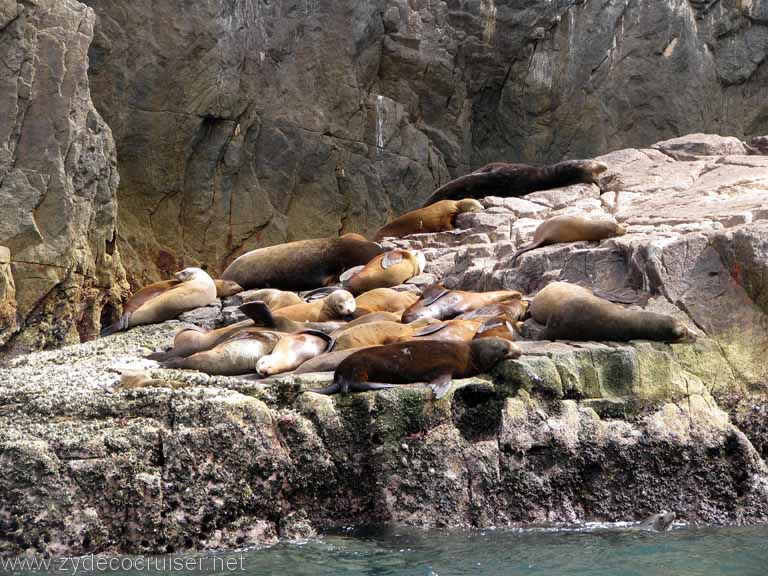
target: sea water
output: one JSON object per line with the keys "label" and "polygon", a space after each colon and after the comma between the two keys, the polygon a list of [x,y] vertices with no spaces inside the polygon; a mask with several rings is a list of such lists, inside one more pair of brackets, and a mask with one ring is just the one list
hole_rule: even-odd
{"label": "sea water", "polygon": [[[203,574],[222,576],[330,576],[359,575],[382,576],[457,576],[462,575],[631,576],[768,576],[768,526],[709,528],[676,527],[664,533],[632,530],[625,526],[585,526],[571,529],[551,529],[451,531],[386,528],[371,530],[352,530],[326,534],[300,542],[286,542],[267,547],[223,553],[204,553],[180,556],[146,557],[131,570],[83,570],[82,562],[77,574],[164,575],[188,576]],[[31,576],[41,571],[5,571],[16,576]],[[125,567],[139,559],[135,557],[123,557]],[[190,562],[188,571],[182,568],[182,561]],[[66,565],[72,575],[73,559]]]}

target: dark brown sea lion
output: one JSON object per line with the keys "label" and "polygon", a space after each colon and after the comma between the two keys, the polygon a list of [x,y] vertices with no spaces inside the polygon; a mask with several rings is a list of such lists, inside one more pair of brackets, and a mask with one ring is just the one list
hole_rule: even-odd
{"label": "dark brown sea lion", "polygon": [[256,370],[260,377],[265,377],[290,371],[295,369],[308,360],[326,352],[333,346],[333,339],[326,334],[313,330],[306,330],[298,333],[283,335],[270,354],[266,355],[259,359]]}
{"label": "dark brown sea lion", "polygon": [[340,320],[354,313],[357,305],[354,296],[346,289],[333,292],[324,298],[310,302],[298,304],[282,308],[274,312],[274,316],[302,322],[323,322]]}
{"label": "dark brown sea lion", "polygon": [[217,297],[222,298],[228,297],[239,293],[243,291],[243,289],[240,285],[233,281],[218,279],[214,279],[214,283],[216,287]]}
{"label": "dark brown sea lion", "polygon": [[328,238],[297,241],[250,251],[240,256],[229,265],[222,275],[222,279],[235,281],[246,289],[261,288],[276,288],[295,291],[306,290],[332,284],[343,271],[355,266],[367,264],[371,259],[384,251],[382,247],[375,243],[348,236],[338,238]]}
{"label": "dark brown sea lion", "polygon": [[574,285],[560,282],[549,284],[534,297],[531,308],[534,319],[540,321],[537,316],[547,319],[543,338],[551,340],[610,341],[649,340],[668,342],[694,342],[697,336],[681,322],[669,316],[645,311],[628,309],[593,295],[589,291]]}
{"label": "dark brown sea lion", "polygon": [[238,309],[251,319],[256,326],[286,333],[293,333],[305,330],[314,330],[329,334],[345,326],[345,322],[302,322],[289,319],[281,316],[273,315],[268,306],[263,302],[256,301],[247,303],[240,306]]}
{"label": "dark brown sea lion", "polygon": [[260,359],[266,355],[271,353],[283,335],[277,332],[263,330],[255,328],[246,328],[228,338],[211,349],[193,354],[187,357],[178,357],[167,360],[161,364],[167,368],[193,369],[212,375],[224,375],[231,376],[252,373],[256,371]]}
{"label": "dark brown sea lion", "polygon": [[206,272],[198,268],[187,268],[175,274],[175,279],[152,284],[141,289],[129,299],[125,306],[120,320],[101,330],[101,336],[106,336],[129,328],[137,325],[158,323],[175,318],[182,313],[211,304],[216,301],[216,287],[214,282]]}
{"label": "dark brown sea lion", "polygon": [[379,288],[360,295],[355,298],[358,309],[367,311],[365,313],[378,312],[391,312],[395,313],[402,312],[419,300],[419,296],[413,292],[397,291],[390,288]]}
{"label": "dark brown sea lion", "polygon": [[459,200],[443,200],[422,208],[406,213],[388,223],[375,234],[374,241],[378,241],[386,237],[401,238],[412,234],[425,233],[431,233],[452,230],[455,226],[455,219],[457,215],[466,212],[483,211],[483,205],[475,199],[470,198]]}
{"label": "dark brown sea lion", "polygon": [[422,273],[426,264],[424,256],[420,252],[408,250],[398,249],[389,251],[375,257],[364,266],[345,272],[340,278],[342,285],[353,294],[358,295],[379,288],[387,288],[402,284],[411,278]]}
{"label": "dark brown sea lion", "polygon": [[596,220],[573,215],[562,215],[548,219],[538,226],[534,234],[533,241],[517,250],[510,259],[510,263],[513,267],[515,262],[521,254],[540,247],[560,243],[583,241],[599,241],[604,239],[623,235],[626,233],[626,229],[614,221],[608,220]]}
{"label": "dark brown sea lion", "polygon": [[328,387],[310,391],[323,394],[346,393],[350,391],[364,391],[388,388],[398,384],[428,383],[434,392],[436,400],[441,398],[449,391],[452,378],[465,378],[486,372],[502,360],[519,357],[521,353],[519,348],[507,340],[496,338],[482,338],[468,342],[447,342],[416,340],[363,349],[351,355],[341,362],[335,372],[333,384]]}
{"label": "dark brown sea lion", "polygon": [[467,312],[491,304],[513,299],[521,300],[522,295],[519,291],[505,290],[479,293],[454,290],[450,290],[441,285],[437,284],[429,287],[425,290],[420,299],[403,313],[402,321],[408,323],[420,318],[429,317],[445,320],[450,319]]}
{"label": "dark brown sea lion", "polygon": [[604,163],[593,160],[568,160],[553,165],[535,166],[522,164],[490,163],[475,171],[451,181],[439,188],[424,202],[423,206],[428,206],[442,200],[457,200],[465,198],[482,198],[487,196],[510,197],[518,197],[536,191],[561,187],[581,183],[591,183],[596,181],[599,175],[608,169]]}

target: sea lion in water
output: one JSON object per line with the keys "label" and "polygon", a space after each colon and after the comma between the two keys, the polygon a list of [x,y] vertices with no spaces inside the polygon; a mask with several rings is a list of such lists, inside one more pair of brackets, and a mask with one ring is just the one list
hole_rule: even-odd
{"label": "sea lion in water", "polygon": [[286,307],[304,303],[304,302],[296,293],[277,289],[268,288],[264,289],[256,289],[243,292],[239,294],[241,303],[246,303],[256,301],[263,301],[273,312]]}
{"label": "sea lion in water", "polygon": [[583,241],[598,241],[626,234],[626,229],[613,220],[596,220],[573,215],[560,215],[548,219],[538,226],[534,234],[532,242],[520,248],[511,256],[510,263],[513,267],[516,259],[525,252],[544,246],[560,243]]}
{"label": "sea lion in water", "polygon": [[496,338],[482,338],[468,342],[448,342],[415,340],[364,349],[352,354],[341,362],[335,372],[332,386],[310,391],[323,394],[346,393],[350,391],[364,391],[388,388],[394,385],[424,382],[429,384],[438,400],[450,390],[452,378],[465,378],[486,372],[502,360],[519,357],[521,353],[519,348],[507,340]]}
{"label": "sea lion in water", "polygon": [[424,256],[419,252],[400,249],[389,251],[375,257],[363,267],[358,267],[345,272],[340,278],[343,287],[353,294],[358,295],[379,288],[387,288],[402,284],[411,278],[422,273],[426,264]]}
{"label": "sea lion in water", "polygon": [[668,531],[676,518],[676,513],[663,511],[652,515],[635,525],[628,528],[632,530],[664,531]]}
{"label": "sea lion in water", "polygon": [[307,330],[297,333],[284,335],[275,346],[271,354],[262,357],[257,363],[256,371],[261,378],[293,370],[308,360],[326,352],[333,346],[333,339],[326,334],[313,330]]}
{"label": "sea lion in water", "polygon": [[550,340],[611,341],[649,340],[655,341],[692,343],[696,340],[696,335],[680,321],[666,315],[640,310],[627,309],[598,297],[581,287],[560,282],[555,282],[542,289],[534,298],[531,306],[533,318],[540,322],[539,318],[547,318],[543,337]]}
{"label": "sea lion in water", "polygon": [[216,287],[217,298],[223,298],[235,295],[243,291],[243,289],[240,285],[233,281],[218,279],[214,279],[214,283]]}
{"label": "sea lion in water", "polygon": [[416,321],[412,324],[403,324],[395,322],[383,321],[367,323],[351,327],[346,327],[332,334],[335,339],[334,350],[341,350],[381,345],[408,340],[416,335],[429,333],[427,326],[438,321],[430,319]]}
{"label": "sea lion in water", "polygon": [[580,183],[594,183],[599,175],[607,170],[607,164],[594,160],[567,160],[553,165],[537,166],[522,164],[490,163],[471,173],[453,180],[437,189],[424,203],[425,207],[442,200],[456,200],[466,198],[482,198],[487,196],[508,197],[519,197],[535,191],[557,188]]}
{"label": "sea lion in water", "polygon": [[249,317],[256,326],[286,333],[293,333],[305,330],[314,330],[328,334],[345,326],[346,322],[302,322],[289,319],[281,316],[273,315],[269,308],[264,302],[257,301],[247,303],[240,306],[239,310]]}
{"label": "sea lion in water", "polygon": [[355,298],[358,309],[364,310],[368,313],[375,312],[391,312],[395,313],[402,312],[419,300],[419,296],[412,292],[394,290],[390,288],[379,288],[360,295]]}
{"label": "sea lion in water", "polygon": [[187,268],[175,274],[173,280],[158,282],[145,287],[140,290],[129,299],[124,308],[123,314],[119,320],[101,331],[101,336],[107,336],[137,325],[158,323],[175,318],[182,313],[211,304],[216,301],[216,285],[209,275],[200,268]]}
{"label": "sea lion in water", "polygon": [[479,201],[473,198],[468,198],[459,200],[443,200],[422,208],[406,213],[388,223],[377,232],[373,238],[375,242],[387,237],[401,238],[412,234],[425,233],[431,233],[452,230],[455,226],[455,219],[457,215],[466,212],[482,211],[484,207]]}
{"label": "sea lion in water", "polygon": [[275,317],[281,317],[296,321],[324,322],[341,319],[354,313],[357,306],[354,296],[348,291],[344,290],[340,290],[332,293],[324,298],[307,303],[298,304],[280,309],[274,312]]}
{"label": "sea lion in water", "polygon": [[333,283],[344,270],[360,265],[366,264],[373,258],[385,250],[375,243],[348,236],[339,238],[328,238],[297,241],[250,251],[238,257],[226,269],[222,275],[222,279],[235,281],[246,289],[261,288],[276,288],[296,291],[307,290]]}
{"label": "sea lion in water", "polygon": [[522,295],[519,291],[505,290],[479,293],[454,290],[450,290],[441,285],[437,284],[429,287],[425,290],[420,299],[403,313],[402,321],[408,323],[420,318],[429,317],[445,320],[450,319],[474,309],[511,299],[522,300]]}
{"label": "sea lion in water", "polygon": [[262,357],[271,353],[283,336],[279,332],[267,331],[256,328],[246,328],[228,338],[211,349],[193,354],[187,357],[176,357],[165,361],[161,364],[167,368],[193,369],[212,375],[222,375],[231,376],[252,373],[256,371],[258,363]]}

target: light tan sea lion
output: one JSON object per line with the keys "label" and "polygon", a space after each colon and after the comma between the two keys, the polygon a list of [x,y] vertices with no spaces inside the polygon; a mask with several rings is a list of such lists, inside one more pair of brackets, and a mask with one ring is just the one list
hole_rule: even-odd
{"label": "light tan sea lion", "polygon": [[445,320],[450,319],[478,308],[491,304],[509,300],[522,300],[522,295],[519,291],[505,290],[479,293],[454,290],[450,290],[438,284],[429,287],[425,290],[420,299],[416,302],[403,313],[402,321],[406,323],[411,322],[420,318],[429,317]]}
{"label": "light tan sea lion", "polygon": [[335,341],[334,350],[342,350],[380,345],[407,340],[413,337],[415,333],[419,332],[431,323],[436,322],[431,319],[425,319],[412,324],[403,324],[385,321],[367,323],[343,329],[333,334]]}
{"label": "light tan sea lion", "polygon": [[391,312],[395,313],[402,312],[419,300],[419,296],[411,292],[397,291],[390,288],[379,288],[360,295],[355,298],[358,309],[368,311],[365,313],[376,312]]}
{"label": "light tan sea lion", "polygon": [[384,312],[366,312],[366,313],[351,320],[342,328],[349,328],[363,324],[374,322],[386,321],[391,322],[400,323],[402,315],[402,313]]}
{"label": "light tan sea lion", "polygon": [[335,371],[333,384],[325,388],[310,391],[323,394],[346,393],[350,391],[364,391],[388,388],[398,384],[427,383],[433,391],[436,399],[440,399],[450,390],[452,379],[469,377],[488,371],[502,360],[520,357],[521,350],[508,340],[497,338],[482,338],[468,342],[443,342],[415,340],[368,348],[355,352],[341,362]]}
{"label": "light tan sea lion", "polygon": [[544,338],[552,340],[606,341],[650,340],[668,342],[694,342],[697,336],[681,322],[669,316],[640,310],[627,309],[588,293],[578,287],[558,286],[566,283],[557,282],[549,285],[540,291],[533,299],[532,309],[547,319]]}
{"label": "light tan sea lion", "polygon": [[239,293],[243,291],[243,289],[240,285],[235,282],[227,280],[214,279],[214,284],[216,285],[217,297],[222,298],[228,297]]}
{"label": "light tan sea lion", "polygon": [[295,369],[308,360],[328,351],[333,344],[333,340],[328,335],[318,331],[308,330],[300,333],[284,335],[277,344],[271,354],[262,357],[257,364],[256,370],[260,377],[265,377],[290,371]]}
{"label": "light tan sea lion", "polygon": [[568,160],[553,165],[535,166],[522,164],[490,163],[471,173],[452,180],[435,191],[424,203],[425,207],[442,200],[457,200],[467,198],[481,198],[489,196],[506,197],[519,197],[535,191],[550,189],[581,183],[595,183],[600,174],[607,170],[607,164],[594,160]]}
{"label": "light tan sea lion", "polygon": [[273,312],[286,307],[304,303],[304,302],[296,293],[292,292],[269,288],[261,289],[250,290],[240,293],[239,297],[243,303],[258,301],[263,301]]}
{"label": "light tan sea lion", "polygon": [[347,324],[341,321],[319,322],[302,322],[293,320],[279,316],[273,315],[268,306],[264,302],[258,301],[243,304],[238,309],[251,319],[255,326],[286,333],[291,333],[300,332],[306,330],[314,330],[329,334],[343,327]]}
{"label": "light tan sea lion", "polygon": [[457,215],[466,212],[483,211],[483,205],[476,199],[468,198],[460,200],[443,200],[430,205],[407,213],[389,222],[374,235],[374,241],[378,241],[386,237],[401,238],[412,234],[425,233],[431,233],[452,230],[455,226],[455,219]]}
{"label": "light tan sea lion", "polygon": [[544,246],[560,243],[583,241],[598,241],[626,234],[626,229],[613,220],[596,220],[573,215],[561,215],[548,219],[538,226],[534,234],[533,241],[517,250],[510,259],[510,264],[514,266],[516,259],[525,252]]}
{"label": "light tan sea lion", "polygon": [[180,329],[175,335],[171,349],[163,352],[156,352],[146,357],[151,360],[164,361],[176,357],[188,356],[201,351],[209,350],[238,332],[247,328],[255,327],[251,320],[246,320],[217,329],[211,330],[192,325]]}
{"label": "light tan sea lion", "polygon": [[158,323],[175,318],[185,312],[212,304],[216,301],[216,287],[214,282],[206,272],[198,268],[187,268],[176,273],[174,280],[155,283],[141,289],[129,299],[124,308],[122,317],[117,322],[101,330],[101,336],[106,336],[138,325]]}
{"label": "light tan sea lion", "polygon": [[256,371],[260,359],[271,353],[284,335],[277,332],[263,330],[256,328],[245,328],[217,345],[212,349],[196,353],[186,357],[178,357],[167,360],[161,364],[167,368],[193,369],[212,375],[222,375],[231,376],[252,373]]}
{"label": "light tan sea lion", "polygon": [[481,326],[481,321],[464,320],[452,319],[454,320],[441,321],[430,325],[428,330],[424,330],[413,334],[412,338],[422,340],[453,341],[467,342],[474,338]]}
{"label": "light tan sea lion", "polygon": [[530,316],[537,322],[541,324],[546,325],[549,319],[550,314],[556,309],[560,302],[580,296],[592,296],[593,294],[591,290],[577,285],[565,282],[552,282],[543,289],[539,291],[531,301],[529,307]]}
{"label": "light tan sea lion", "polygon": [[274,314],[275,317],[281,317],[296,321],[307,322],[324,322],[342,319],[354,313],[357,306],[354,296],[348,291],[344,290],[340,290],[331,293],[324,298],[307,303],[298,304],[279,309]]}
{"label": "light tan sea lion", "polygon": [[347,271],[339,278],[343,286],[353,294],[358,295],[379,288],[387,288],[405,283],[409,279],[422,273],[426,264],[424,256],[419,252],[400,249],[396,249],[377,256],[364,266]]}
{"label": "light tan sea lion", "polygon": [[334,283],[343,271],[355,266],[367,264],[371,259],[385,250],[377,244],[353,237],[348,236],[340,238],[328,238],[298,241],[254,250],[241,255],[229,265],[222,275],[222,279],[235,281],[246,289],[263,288],[276,288],[296,291],[307,290]]}

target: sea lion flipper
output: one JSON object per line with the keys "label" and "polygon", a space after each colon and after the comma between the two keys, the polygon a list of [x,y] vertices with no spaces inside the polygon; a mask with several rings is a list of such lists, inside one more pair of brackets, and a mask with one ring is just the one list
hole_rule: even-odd
{"label": "sea lion flipper", "polygon": [[451,388],[452,382],[452,373],[443,373],[427,384],[434,394],[435,400],[439,400],[445,396]]}
{"label": "sea lion flipper", "polygon": [[540,246],[540,243],[533,242],[523,246],[514,253],[513,254],[510,259],[510,266],[514,266],[516,261],[518,257],[524,253],[537,248]]}
{"label": "sea lion flipper", "polygon": [[161,362],[176,356],[175,355],[172,348],[170,349],[161,351],[157,351],[145,356],[145,359]]}
{"label": "sea lion flipper", "polygon": [[318,394],[327,395],[332,395],[340,392],[340,387],[338,383],[335,382],[330,385],[326,387],[313,389],[309,389],[308,391]]}
{"label": "sea lion flipper", "polygon": [[239,306],[239,310],[252,320],[256,325],[270,328],[274,328],[275,324],[275,319],[271,311],[264,301],[255,301],[246,303]]}
{"label": "sea lion flipper", "polygon": [[403,256],[401,252],[390,251],[385,254],[382,259],[380,263],[382,269],[387,269],[391,267],[401,263],[403,260]]}
{"label": "sea lion flipper", "polygon": [[421,305],[425,307],[429,306],[435,302],[442,297],[449,293],[450,291],[449,289],[442,287],[438,287],[442,289],[433,291],[436,292],[421,301]]}
{"label": "sea lion flipper", "polygon": [[447,327],[447,323],[442,322],[428,325],[412,333],[412,337],[417,337],[429,335],[437,332]]}
{"label": "sea lion flipper", "polygon": [[336,339],[326,333],[316,329],[309,328],[297,332],[297,334],[306,334],[318,337],[326,342],[326,349],[323,353],[327,353],[331,351],[335,345]]}
{"label": "sea lion flipper", "polygon": [[396,386],[395,384],[374,382],[359,382],[354,385],[354,391],[364,392],[365,391],[373,391],[392,388]]}
{"label": "sea lion flipper", "polygon": [[349,269],[343,272],[339,277],[339,281],[343,284],[350,280],[353,277],[362,271],[365,267],[365,265],[360,265]]}
{"label": "sea lion flipper", "polygon": [[118,321],[104,328],[100,332],[100,337],[105,337],[123,331],[127,329],[130,317],[130,314],[124,314]]}

